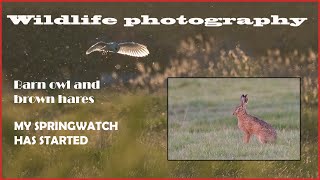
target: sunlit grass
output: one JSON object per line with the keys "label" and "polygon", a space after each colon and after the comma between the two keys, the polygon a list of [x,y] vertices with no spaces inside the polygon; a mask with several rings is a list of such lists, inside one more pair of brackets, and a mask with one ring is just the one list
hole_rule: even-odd
{"label": "sunlit grass", "polygon": [[[7,93],[4,98],[3,105],[3,171],[4,177],[120,177],[315,177],[317,173],[317,152],[316,139],[314,139],[312,122],[318,118],[315,109],[310,109],[302,114],[304,127],[309,130],[307,136],[302,145],[302,154],[301,161],[293,162],[226,162],[215,161],[209,162],[167,161],[166,120],[166,95],[156,94],[147,96],[143,93],[123,93],[123,96],[116,96],[117,92],[105,91],[105,93],[93,94],[99,99],[99,103],[88,106],[78,105],[66,105],[62,106],[54,105],[17,105],[13,106],[10,100],[11,94]],[[36,120],[42,119],[55,120],[75,120],[79,121],[100,120],[120,121],[120,129],[116,132],[72,132],[77,135],[88,135],[90,142],[87,146],[12,146],[13,135],[23,135],[46,134],[45,132],[14,132],[12,122],[17,120]],[[251,147],[260,151],[265,151],[255,139],[248,147],[243,145],[239,142],[240,136],[233,140],[238,143],[240,149],[244,152]],[[228,126],[228,130],[223,132],[236,136],[241,134],[235,126],[234,130]],[[235,119],[230,119],[228,123],[232,123],[236,126]],[[295,138],[294,135],[280,141],[290,141],[290,137]],[[209,133],[206,138],[213,140]],[[64,132],[57,132],[52,134],[64,134]],[[186,134],[192,135],[191,131]],[[221,124],[225,123],[223,119]],[[289,130],[294,134],[296,132]]]}

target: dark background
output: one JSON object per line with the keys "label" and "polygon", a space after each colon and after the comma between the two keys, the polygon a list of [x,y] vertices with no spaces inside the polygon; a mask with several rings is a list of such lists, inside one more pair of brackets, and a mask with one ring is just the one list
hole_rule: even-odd
{"label": "dark background", "polygon": [[[266,48],[278,48],[284,53],[295,49],[304,50],[309,48],[316,49],[317,45],[316,6],[312,3],[290,3],[289,7],[287,3],[231,3],[182,3],[133,3],[18,3],[3,3],[3,70],[4,80],[18,79],[25,80],[62,80],[66,79],[79,80],[93,80],[99,78],[102,73],[114,71],[115,64],[126,65],[128,67],[120,69],[122,73],[129,72],[133,75],[136,71],[134,64],[138,61],[146,65],[157,62],[164,66],[168,64],[169,60],[177,55],[176,50],[180,41],[190,36],[201,34],[204,38],[214,36],[216,43],[214,47],[218,50],[222,48],[227,50],[239,45],[248,55],[260,55],[266,52]],[[147,14],[151,17],[177,17],[184,14],[187,18],[196,17],[270,17],[270,15],[278,15],[282,17],[305,17],[309,18],[300,27],[280,26],[265,26],[261,28],[249,26],[241,26],[237,25],[217,27],[206,27],[202,25],[196,26],[190,25],[182,26],[178,25],[168,26],[161,25],[157,26],[147,26],[123,27],[123,17],[139,17],[143,14]],[[9,14],[37,14],[42,15],[49,14],[55,17],[65,14],[70,15],[101,15],[105,17],[114,17],[118,19],[118,24],[110,26],[106,25],[84,26],[58,26],[13,25],[10,20],[5,17]],[[121,55],[113,54],[107,59],[99,53],[93,53],[88,56],[84,53],[90,46],[99,40],[112,41],[133,41],[147,45],[151,54],[146,58],[138,59]]]}

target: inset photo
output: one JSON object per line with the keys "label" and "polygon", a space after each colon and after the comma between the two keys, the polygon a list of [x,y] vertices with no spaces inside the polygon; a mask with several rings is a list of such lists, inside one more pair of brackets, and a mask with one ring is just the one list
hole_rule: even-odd
{"label": "inset photo", "polygon": [[168,160],[256,160],[260,161],[269,160],[300,160],[301,147],[300,142],[301,127],[300,114],[301,105],[300,102],[300,78],[293,77],[279,78],[249,78],[168,78]]}

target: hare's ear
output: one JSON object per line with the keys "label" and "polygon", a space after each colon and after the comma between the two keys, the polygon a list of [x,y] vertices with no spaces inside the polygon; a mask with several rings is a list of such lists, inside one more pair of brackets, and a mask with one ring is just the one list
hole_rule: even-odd
{"label": "hare's ear", "polygon": [[241,105],[245,104],[246,99],[245,95],[242,94],[240,99]]}
{"label": "hare's ear", "polygon": [[241,106],[246,105],[248,103],[248,99],[247,94],[245,95],[242,94],[241,99],[240,97],[241,105]]}
{"label": "hare's ear", "polygon": [[247,104],[248,102],[248,97],[246,96],[249,94],[244,95],[244,103]]}

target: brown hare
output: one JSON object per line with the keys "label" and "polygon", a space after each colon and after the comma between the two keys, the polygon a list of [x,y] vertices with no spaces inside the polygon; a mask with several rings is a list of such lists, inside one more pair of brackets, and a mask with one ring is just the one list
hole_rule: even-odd
{"label": "brown hare", "polygon": [[246,104],[248,103],[248,99],[247,95],[242,95],[240,99],[241,104],[240,105],[236,107],[235,112],[234,110],[233,115],[236,115],[238,120],[238,126],[240,130],[244,132],[244,136],[243,141],[246,143],[248,143],[250,139],[251,135],[255,135],[262,144],[267,143],[274,143],[277,137],[277,134],[275,130],[271,125],[264,121],[247,113],[246,108]]}

